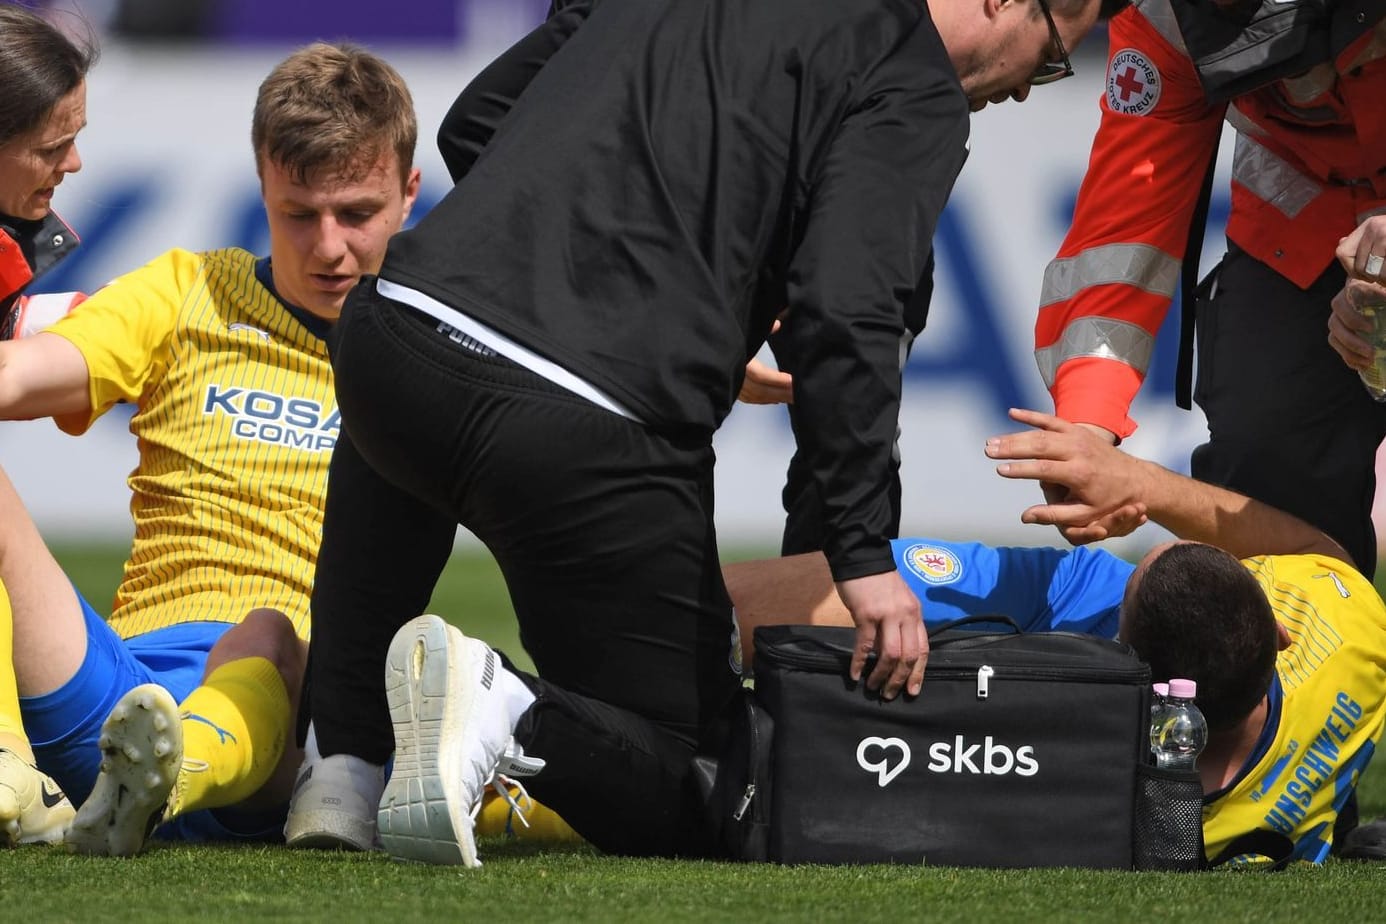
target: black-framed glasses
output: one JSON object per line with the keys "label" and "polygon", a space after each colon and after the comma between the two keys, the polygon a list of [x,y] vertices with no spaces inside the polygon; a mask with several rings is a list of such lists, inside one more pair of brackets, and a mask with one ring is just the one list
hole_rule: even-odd
{"label": "black-framed glasses", "polygon": [[1058,52],[1059,61],[1047,62],[1040,65],[1030,77],[1028,83],[1033,86],[1048,84],[1071,76],[1075,73],[1051,12],[1048,0],[1036,0],[1046,20],[1053,43]]}

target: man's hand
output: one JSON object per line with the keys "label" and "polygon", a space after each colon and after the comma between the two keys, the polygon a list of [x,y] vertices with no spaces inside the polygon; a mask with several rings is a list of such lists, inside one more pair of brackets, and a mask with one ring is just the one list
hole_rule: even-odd
{"label": "man's hand", "polygon": [[1331,301],[1332,310],[1328,322],[1328,342],[1349,367],[1360,372],[1370,367],[1374,359],[1374,348],[1367,338],[1373,330],[1373,320],[1362,313],[1359,306],[1380,306],[1376,310],[1386,311],[1386,288],[1378,284],[1349,279],[1345,286]]}
{"label": "man's hand", "polygon": [[910,696],[918,695],[921,689],[929,648],[919,601],[895,570],[839,582],[836,587],[856,626],[856,642],[850,668],[851,680],[861,680],[868,654],[877,653],[877,662],[866,683],[868,689],[881,691],[882,699],[892,700],[903,687]]}
{"label": "man's hand", "polygon": [[1010,418],[1037,429],[988,439],[985,452],[991,459],[1012,460],[996,467],[1002,477],[1040,481],[1047,503],[1030,507],[1021,514],[1022,522],[1055,525],[1074,545],[1127,534],[1147,521],[1143,495],[1143,462],[1126,454],[1086,426],[1069,423],[1053,416],[1030,410],[1011,409]]}
{"label": "man's hand", "polygon": [[[1078,546],[1115,536],[1126,535],[1145,521],[1124,518],[1118,513],[1089,524],[1079,525],[1055,524],[1060,533],[1071,545]],[[1040,486],[1047,505],[1069,505],[1075,503],[1075,497],[1066,485],[1041,481]],[[1115,433],[1094,424],[1080,422],[1077,426],[1092,433],[1109,445],[1115,445],[1117,441]]]}
{"label": "man's hand", "polygon": [[1037,429],[989,439],[985,451],[990,458],[1009,461],[997,466],[998,473],[1007,478],[1026,478],[1050,483],[1067,492],[1064,501],[1028,508],[1022,515],[1023,522],[1063,525],[1123,524],[1103,527],[1113,535],[1128,532],[1148,517],[1181,539],[1219,546],[1238,558],[1266,555],[1321,554],[1349,562],[1346,551],[1323,532],[1289,514],[1232,491],[1172,472],[1154,463],[1131,456],[1078,426],[1039,412],[1012,409],[1010,417]]}
{"label": "man's hand", "polygon": [[[747,364],[742,385],[738,395],[738,401],[749,404],[793,404],[792,376],[769,366],[752,357]],[[770,333],[774,334],[780,330],[783,322],[778,318],[773,321]]]}
{"label": "man's hand", "polygon": [[[1067,542],[1074,546],[1078,546],[1127,535],[1146,522],[1144,510],[1136,507],[1122,506],[1112,513],[1098,517],[1090,522],[1075,523],[1067,521],[1051,521]],[[1076,511],[1083,503],[1081,497],[1065,485],[1049,482],[1041,482],[1041,488],[1046,504],[1030,508],[1027,512],[1063,509]],[[1026,521],[1044,523],[1051,520],[1041,519]]]}
{"label": "man's hand", "polygon": [[741,402],[751,404],[788,404],[793,402],[792,376],[768,366],[753,358],[747,363],[745,376],[738,397]]}
{"label": "man's hand", "polygon": [[1386,282],[1386,215],[1378,215],[1366,219],[1352,233],[1341,239],[1336,250],[1336,255],[1349,277],[1370,282]]}

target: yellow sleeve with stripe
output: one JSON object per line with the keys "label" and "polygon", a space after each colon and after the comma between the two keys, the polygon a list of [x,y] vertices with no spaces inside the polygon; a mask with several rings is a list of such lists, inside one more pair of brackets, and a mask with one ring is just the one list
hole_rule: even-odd
{"label": "yellow sleeve with stripe", "polygon": [[239,622],[251,608],[272,607],[285,611],[306,638],[308,602],[320,533],[327,467],[339,428],[327,349],[255,276],[256,257],[237,248],[203,253],[173,250],[101,290],[50,329],[81,350],[90,371],[91,416],[60,422],[70,432],[81,432],[119,400],[136,405],[129,427],[138,440],[140,461],[129,479],[135,537],[109,621],[125,637],[188,621]]}

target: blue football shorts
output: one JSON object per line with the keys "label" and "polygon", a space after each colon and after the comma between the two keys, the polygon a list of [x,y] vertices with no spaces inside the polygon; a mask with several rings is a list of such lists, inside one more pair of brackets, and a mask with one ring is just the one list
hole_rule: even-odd
{"label": "blue football shorts", "polygon": [[[131,689],[144,683],[156,683],[167,689],[175,701],[182,702],[201,682],[210,650],[233,624],[218,622],[189,622],[122,639],[78,592],[89,645],[82,665],[73,678],[60,688],[42,696],[21,697],[22,717],[40,768],[55,779],[76,806],[89,796],[99,771],[101,756],[98,744],[101,725],[118,700]],[[193,811],[156,830],[156,838],[185,841],[282,840],[283,813],[241,813],[226,809]]]}

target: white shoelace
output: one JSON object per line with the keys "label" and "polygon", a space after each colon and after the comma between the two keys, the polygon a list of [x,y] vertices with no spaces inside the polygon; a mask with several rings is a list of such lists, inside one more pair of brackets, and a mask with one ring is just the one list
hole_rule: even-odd
{"label": "white shoelace", "polygon": [[[526,828],[531,827],[525,815],[526,808],[519,803],[521,799],[530,806],[534,804],[525,787],[516,777],[532,777],[541,771],[546,764],[543,759],[526,756],[521,746],[511,737],[490,775],[481,788],[483,796],[488,786],[509,804],[513,817],[517,817]],[[469,813],[474,823],[482,807],[483,799],[478,798]]]}
{"label": "white shoelace", "polygon": [[[522,805],[520,799],[532,807],[533,801],[522,783],[502,774],[494,774],[486,784],[510,805],[512,817],[519,819],[526,828],[531,827],[525,815],[526,808]],[[470,812],[471,819],[475,822],[485,800],[478,800],[473,806]],[[512,794],[511,787],[515,790]]]}

